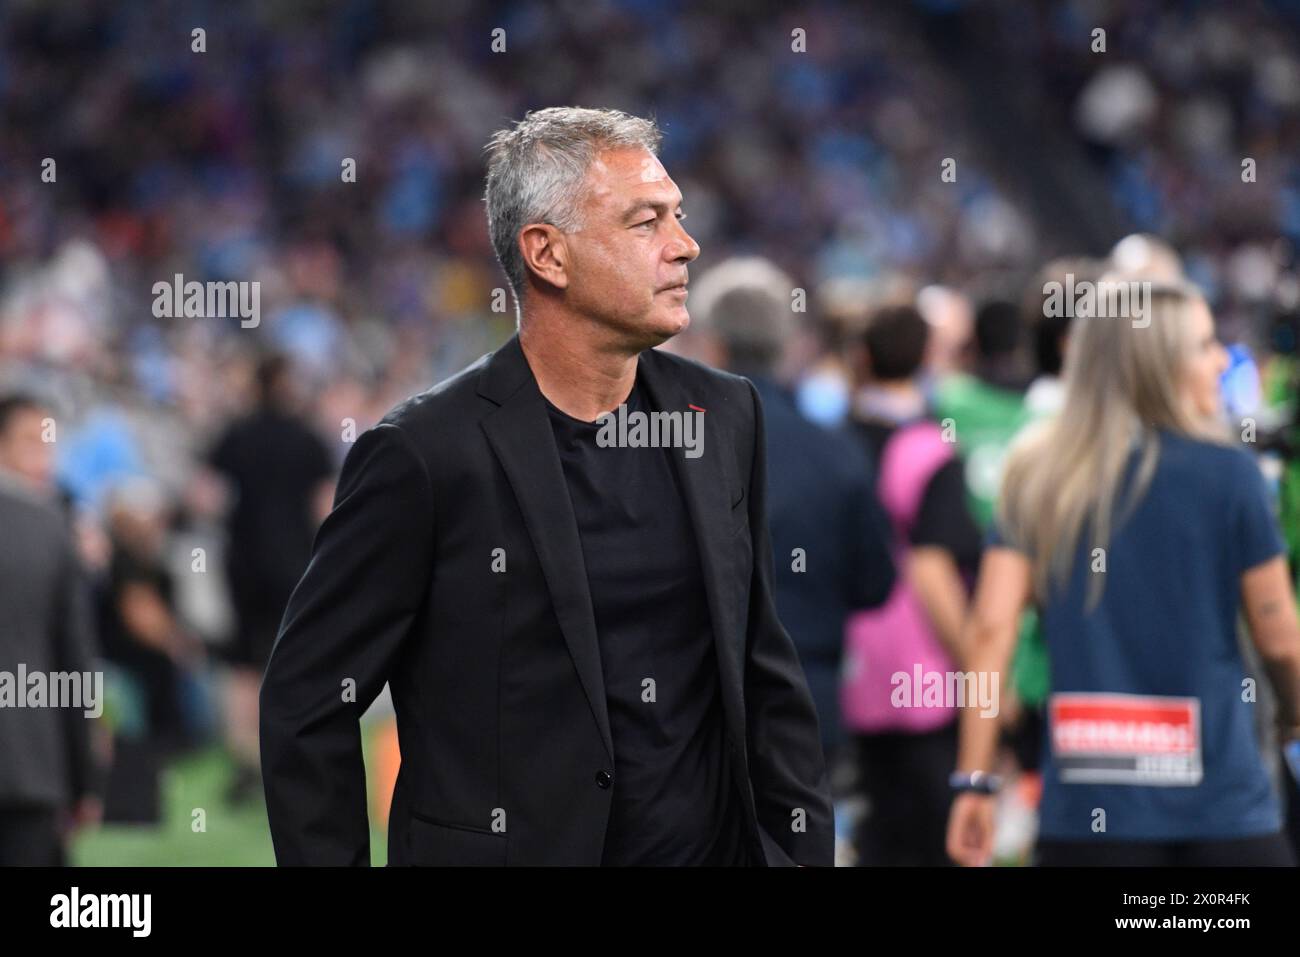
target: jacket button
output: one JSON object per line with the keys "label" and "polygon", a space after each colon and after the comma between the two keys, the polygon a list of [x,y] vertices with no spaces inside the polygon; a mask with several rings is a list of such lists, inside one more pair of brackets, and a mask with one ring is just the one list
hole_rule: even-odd
{"label": "jacket button", "polygon": [[613,780],[613,776],[612,772],[602,769],[596,773],[596,782],[599,787],[603,789],[607,789],[611,787]]}

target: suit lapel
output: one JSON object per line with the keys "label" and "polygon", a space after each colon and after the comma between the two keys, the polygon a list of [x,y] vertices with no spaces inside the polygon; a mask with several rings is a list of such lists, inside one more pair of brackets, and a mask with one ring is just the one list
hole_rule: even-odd
{"label": "suit lapel", "polygon": [[725,464],[729,446],[717,428],[711,428],[705,396],[688,396],[680,381],[667,370],[660,354],[652,348],[639,356],[639,374],[655,410],[690,414],[692,406],[704,408],[703,421],[704,444],[701,455],[688,459],[681,449],[670,449],[670,457],[680,479],[699,552],[720,674],[720,684],[730,727],[738,730],[744,728],[740,647],[731,638],[736,626],[732,606],[721,593],[732,556],[729,551],[731,506],[728,471]]}
{"label": "suit lapel", "polygon": [[544,401],[521,348],[516,334],[492,356],[480,379],[479,392],[501,406],[482,420],[482,427],[509,480],[540,563],[559,624],[612,763],[614,756],[596,627],[578,529]]}

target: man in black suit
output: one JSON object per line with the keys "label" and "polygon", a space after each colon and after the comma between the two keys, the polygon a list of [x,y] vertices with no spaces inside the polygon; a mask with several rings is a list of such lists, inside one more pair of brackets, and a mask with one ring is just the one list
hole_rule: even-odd
{"label": "man in black suit", "polygon": [[[53,443],[46,440],[45,430],[50,411],[34,397],[15,394],[0,396],[0,856],[0,866],[57,866],[65,863],[65,820],[76,827],[97,822],[101,814],[91,720],[102,708],[102,673],[95,670],[96,645],[87,587],[79,565],[69,522],[57,501],[53,480]],[[52,691],[39,707],[24,703],[33,689],[28,677],[41,676],[51,690],[58,681],[74,691],[75,701],[56,699]]]}
{"label": "man in black suit", "polygon": [[290,599],[261,691],[261,747],[269,820],[280,864],[368,864],[366,787],[357,719],[388,681],[403,754],[390,811],[389,860],[391,864],[830,865],[834,854],[832,812],[816,714],[794,647],[775,613],[766,511],[763,408],[751,382],[653,349],[687,327],[686,270],[700,248],[682,226],[681,194],[655,156],[661,136],[652,122],[614,111],[558,108],[535,112],[491,139],[486,198],[490,234],[520,310],[518,335],[450,379],[398,405],[349,450],[330,515],[316,537],[309,567]]}

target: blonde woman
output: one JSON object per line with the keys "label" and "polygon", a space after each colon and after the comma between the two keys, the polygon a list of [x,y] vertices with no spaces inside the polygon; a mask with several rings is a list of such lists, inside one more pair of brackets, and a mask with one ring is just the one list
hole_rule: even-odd
{"label": "blonde woman", "polygon": [[[1037,864],[1132,865],[1293,864],[1276,799],[1256,741],[1254,700],[1236,641],[1240,609],[1278,695],[1278,725],[1284,741],[1300,737],[1300,630],[1282,542],[1259,470],[1247,453],[1232,447],[1220,424],[1218,380],[1227,362],[1206,303],[1192,287],[1155,285],[1138,317],[1076,319],[1066,369],[1066,396],[1062,413],[1019,443],[1009,458],[992,543],[984,555],[966,633],[969,669],[1006,675],[1023,606],[1038,604],[1049,651],[1052,675]],[[963,714],[947,845],[952,858],[969,866],[990,862],[996,782],[988,772],[995,753],[997,723],[968,708]]]}

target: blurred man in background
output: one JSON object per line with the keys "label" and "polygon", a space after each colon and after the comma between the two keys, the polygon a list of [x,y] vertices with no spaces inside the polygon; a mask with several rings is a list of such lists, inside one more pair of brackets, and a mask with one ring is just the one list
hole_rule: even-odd
{"label": "blurred man in background", "polygon": [[1025,409],[1030,420],[1058,413],[1063,404],[1064,396],[1063,370],[1073,310],[1049,308],[1049,299],[1056,283],[1065,288],[1067,283],[1078,285],[1084,282],[1094,283],[1101,278],[1105,268],[1102,262],[1084,257],[1063,257],[1051,261],[1037,271],[1024,290],[1021,300],[1022,321],[1029,336],[1034,365],[1034,376],[1025,394]]}
{"label": "blurred man in background", "polygon": [[877,464],[877,491],[890,519],[891,543],[899,565],[899,576],[884,608],[853,614],[847,626],[843,710],[855,747],[860,783],[869,804],[854,833],[859,865],[945,865],[944,837],[950,798],[946,779],[956,760],[957,714],[951,703],[919,708],[895,698],[897,676],[911,677],[914,671],[943,674],[964,670],[965,656],[960,633],[981,548],[980,534],[969,511],[960,462],[944,431],[930,416],[920,377],[931,328],[913,305],[880,308],[867,322],[854,363],[857,381],[853,413],[855,432]]}
{"label": "blurred man in background", "polygon": [[50,432],[53,421],[51,409],[33,396],[20,393],[9,393],[0,398],[0,467],[11,482],[16,482],[30,492],[54,500],[54,442]]}
{"label": "blurred man in background", "polygon": [[921,372],[926,388],[932,391],[937,383],[961,372],[970,362],[970,352],[974,320],[974,309],[970,298],[960,290],[940,285],[930,285],[920,289],[915,298],[915,306],[929,326],[928,344]]}
{"label": "blurred man in background", "polygon": [[162,770],[166,762],[196,743],[199,736],[193,718],[193,679],[205,662],[204,647],[188,629],[177,608],[177,580],[166,558],[171,509],[158,484],[142,476],[116,483],[106,495],[108,560],[96,582],[98,624],[104,659],[115,667],[112,674],[117,706],[112,732],[113,760],[105,792],[105,821],[156,824],[162,819]]}
{"label": "blurred man in background", "polygon": [[[94,668],[94,641],[87,597],[67,524],[45,486],[52,472],[52,441],[47,441],[51,414],[37,399],[20,395],[0,397],[0,548],[0,667],[12,695],[26,695],[29,689],[16,683],[21,666],[28,675],[64,673],[91,674]],[[18,706],[15,700],[0,699],[0,865],[58,865],[64,862],[65,813],[76,826],[98,821],[97,775],[92,745],[92,719],[86,716],[87,701],[78,706]]]}
{"label": "blurred man in background", "polygon": [[230,424],[210,452],[209,465],[229,483],[232,500],[227,516],[226,570],[236,617],[236,633],[227,653],[232,669],[228,684],[226,715],[228,744],[238,764],[228,797],[236,802],[256,797],[260,790],[258,734],[258,689],[290,594],[307,565],[316,528],[328,511],[334,470],[330,450],[302,416],[301,401],[290,360],[282,354],[265,355],[256,369],[256,405],[250,413]]}
{"label": "blurred man in background", "polygon": [[976,309],[972,339],[968,345],[972,352],[969,373],[955,373],[940,379],[934,401],[935,418],[952,421],[959,453],[965,466],[965,479],[975,515],[982,528],[991,521],[1003,460],[1012,439],[1025,422],[1023,395],[1031,377],[1023,347],[1024,329],[1019,309],[1013,303],[996,299],[985,301]]}
{"label": "blurred man in background", "polygon": [[182,673],[202,657],[202,646],[187,632],[177,614],[176,583],[164,555],[168,520],[167,504],[155,484],[146,479],[135,479],[112,490],[108,500],[108,527],[111,552],[101,603],[101,633],[105,657],[119,665],[130,675],[141,698],[144,734],[165,754],[189,743]]}

